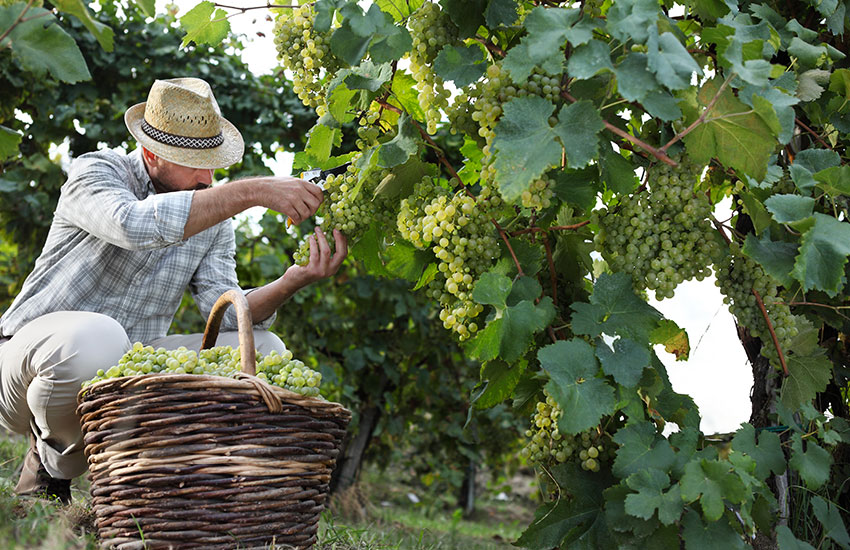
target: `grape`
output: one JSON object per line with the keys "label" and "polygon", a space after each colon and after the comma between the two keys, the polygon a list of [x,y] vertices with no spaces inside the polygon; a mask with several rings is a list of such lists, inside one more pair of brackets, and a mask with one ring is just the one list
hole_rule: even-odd
{"label": "grape", "polygon": [[425,293],[441,304],[440,318],[445,328],[453,330],[462,341],[472,336],[479,328],[478,318],[484,307],[472,300],[474,284],[481,274],[489,270],[499,255],[498,241],[488,214],[488,203],[493,204],[499,198],[490,196],[490,188],[484,188],[476,198],[463,191],[452,192],[438,184],[435,179],[427,176],[415,185],[412,195],[403,200],[397,218],[397,228],[401,236],[420,249],[431,249],[438,262],[438,270]]}
{"label": "grape", "polygon": [[558,421],[564,412],[546,390],[544,390],[545,401],[538,402],[531,418],[531,428],[524,433],[530,442],[520,451],[520,456],[534,464],[549,466],[570,460],[575,462],[585,470],[598,472],[603,464],[611,461],[614,456],[614,448],[608,433],[598,428],[594,428],[576,435],[566,435],[559,432]]}
{"label": "grape", "polygon": [[316,12],[311,4],[305,4],[289,13],[285,10],[281,10],[275,24],[275,43],[282,66],[293,72],[293,90],[305,106],[317,109],[317,115],[322,116],[326,109],[323,82],[335,73],[342,65],[330,51],[330,31],[318,34],[313,27]]}
{"label": "grape", "polygon": [[[83,388],[105,379],[161,373],[188,374],[201,374],[234,378],[241,372],[241,354],[238,347],[234,349],[230,346],[219,346],[195,352],[181,346],[175,350],[158,349],[136,342],[130,350],[122,356],[118,363],[107,370],[99,369],[95,377],[82,383]],[[302,395],[314,397],[319,395],[320,390],[321,374],[305,366],[302,361],[295,359],[289,349],[280,353],[274,350],[264,356],[257,352],[256,376],[262,380]]]}
{"label": "grape", "polygon": [[[380,183],[390,174],[389,170],[376,168],[363,176],[356,167],[356,161],[361,157],[359,152],[352,160],[345,173],[337,176],[330,175],[325,182],[324,188],[328,198],[322,206],[321,215],[323,220],[321,226],[327,235],[334,229],[338,229],[345,234],[350,242],[356,242],[370,226],[374,222],[378,222],[382,227],[395,225],[391,222],[395,217],[396,205],[381,195],[375,196],[375,191]],[[309,260],[309,241],[305,239],[293,256],[295,262],[299,265],[306,265]]]}
{"label": "grape", "polygon": [[451,94],[445,87],[442,79],[436,75],[431,67],[440,50],[445,46],[458,41],[458,30],[447,15],[442,12],[438,4],[431,2],[426,2],[412,14],[408,22],[413,40],[413,46],[409,55],[411,73],[415,80],[418,93],[418,101],[425,114],[427,133],[434,134],[442,118],[440,110],[448,108],[448,99]]}
{"label": "grape", "polygon": [[700,281],[711,273],[711,264],[721,253],[719,237],[709,221],[712,208],[707,195],[695,189],[703,168],[684,159],[679,159],[677,168],[663,163],[650,168],[648,176],[648,192],[637,192],[621,199],[619,205],[606,211],[598,212],[600,230],[594,240],[612,271],[630,273],[636,290],[648,289],[655,291],[656,299],[671,298],[678,283],[694,278]]}
{"label": "grape", "polygon": [[763,315],[752,290],[756,290],[762,298],[763,303],[776,333],[779,344],[786,356],[798,331],[797,322],[788,305],[782,303],[778,296],[778,282],[770,276],[766,274],[759,264],[742,254],[738,243],[731,243],[730,252],[716,267],[717,277],[716,284],[724,295],[724,303],[728,304],[730,312],[735,316],[739,324],[747,328],[751,335],[762,340],[761,353],[776,367],[780,366],[779,357]]}

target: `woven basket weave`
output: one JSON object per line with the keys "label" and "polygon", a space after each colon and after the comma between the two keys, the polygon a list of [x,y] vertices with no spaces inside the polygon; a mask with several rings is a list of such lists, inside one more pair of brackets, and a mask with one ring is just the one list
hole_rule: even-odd
{"label": "woven basket weave", "polygon": [[79,411],[91,477],[91,494],[101,548],[126,550],[170,548],[179,549],[274,548],[306,550],[313,545],[330,478],[351,413],[340,405],[313,397],[306,397],[268,384],[256,378],[253,334],[247,302],[242,294],[232,290],[220,297],[209,318],[202,348],[213,347],[225,309],[232,303],[237,311],[243,374],[237,379],[203,375],[157,374],[103,380],[79,392]]}

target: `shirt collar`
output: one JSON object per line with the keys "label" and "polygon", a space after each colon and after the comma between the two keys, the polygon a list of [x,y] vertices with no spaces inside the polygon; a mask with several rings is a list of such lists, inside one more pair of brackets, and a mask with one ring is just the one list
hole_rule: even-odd
{"label": "shirt collar", "polygon": [[156,192],[148,173],[144,165],[141,146],[139,146],[128,155],[134,175],[139,182],[149,191],[149,194],[155,194]]}

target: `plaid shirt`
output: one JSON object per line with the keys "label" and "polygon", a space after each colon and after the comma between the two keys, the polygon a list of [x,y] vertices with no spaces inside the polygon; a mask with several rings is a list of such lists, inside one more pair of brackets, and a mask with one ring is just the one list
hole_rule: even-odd
{"label": "plaid shirt", "polygon": [[[0,319],[0,337],[12,335],[29,321],[55,311],[92,311],[111,316],[124,327],[131,341],[147,342],[166,335],[185,290],[189,288],[202,315],[207,318],[214,303],[225,291],[239,287],[235,270],[235,237],[231,220],[226,220],[187,239],[182,238],[194,191],[179,191],[157,194],[144,167],[140,148],[127,155],[109,150],[82,155],[72,164],[67,182],[63,186],[52,224],[42,252],[16,300]],[[236,330],[236,314],[231,306],[222,322],[222,330]],[[256,326],[266,329],[273,321],[273,316]]]}

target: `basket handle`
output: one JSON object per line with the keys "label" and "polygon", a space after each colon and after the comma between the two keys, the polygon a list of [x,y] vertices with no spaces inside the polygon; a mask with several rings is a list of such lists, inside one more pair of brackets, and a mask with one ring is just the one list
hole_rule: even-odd
{"label": "basket handle", "polygon": [[220,296],[213,306],[204,332],[201,349],[208,349],[213,347],[218,336],[221,323],[228,306],[232,304],[236,311],[239,343],[241,354],[241,369],[243,373],[255,376],[256,355],[254,343],[253,323],[250,308],[244,294],[237,290],[229,290]]}

